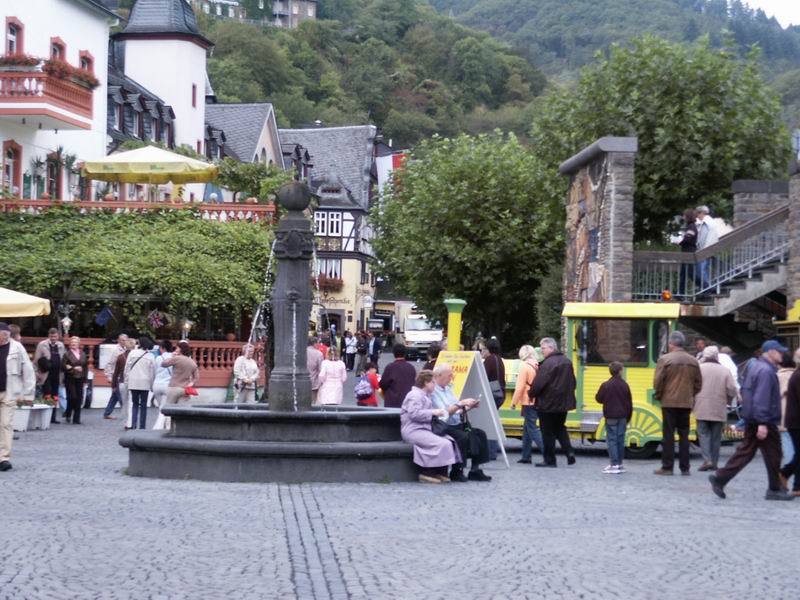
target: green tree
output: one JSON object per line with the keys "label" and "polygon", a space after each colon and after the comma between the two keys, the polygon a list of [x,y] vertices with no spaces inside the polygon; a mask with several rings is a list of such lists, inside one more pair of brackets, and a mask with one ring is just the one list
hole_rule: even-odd
{"label": "green tree", "polygon": [[633,40],[629,47],[612,47],[609,57],[583,70],[577,85],[553,91],[542,103],[533,122],[532,143],[553,171],[559,163],[600,137],[607,135],[636,135],[639,141],[639,152],[636,159],[635,222],[637,240],[662,240],[667,221],[687,207],[703,203],[710,204],[723,214],[728,213],[731,183],[738,178],[770,178],[784,175],[789,156],[789,137],[780,119],[780,107],[777,97],[764,83],[759,75],[755,54],[743,63],[727,50],[712,50],[707,39],[691,48],[650,37]]}
{"label": "green tree", "polygon": [[562,244],[561,229],[552,226],[552,178],[534,156],[519,143],[515,136],[496,132],[475,137],[461,135],[452,139],[435,137],[421,143],[412,154],[397,182],[369,215],[376,231],[375,248],[382,273],[429,314],[442,316],[442,299],[449,295],[461,297],[468,301],[464,316],[467,327],[500,336],[507,348],[529,339],[535,319],[534,294],[540,279],[552,262],[560,257]]}

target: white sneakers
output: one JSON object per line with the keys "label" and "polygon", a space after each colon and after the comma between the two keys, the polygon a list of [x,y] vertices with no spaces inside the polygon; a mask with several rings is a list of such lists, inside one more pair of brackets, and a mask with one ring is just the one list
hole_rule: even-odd
{"label": "white sneakers", "polygon": [[603,474],[620,474],[625,472],[624,466],[620,465],[607,465],[603,470]]}

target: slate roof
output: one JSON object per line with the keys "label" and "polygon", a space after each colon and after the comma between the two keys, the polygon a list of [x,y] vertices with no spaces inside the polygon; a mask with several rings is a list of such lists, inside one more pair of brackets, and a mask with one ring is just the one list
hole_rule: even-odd
{"label": "slate roof", "polygon": [[299,129],[279,129],[282,144],[299,144],[309,152],[312,166],[312,182],[326,180],[340,180],[350,193],[354,201],[365,210],[369,208],[370,173],[373,161],[373,144],[377,131],[373,125]]}
{"label": "slate roof", "polygon": [[172,33],[192,36],[211,46],[211,42],[201,35],[197,23],[193,9],[186,0],[137,0],[132,9],[126,26],[121,33],[122,37],[132,34],[155,34]]}
{"label": "slate roof", "polygon": [[272,108],[272,103],[254,103],[252,104],[207,104],[205,108],[205,117],[206,123],[213,127],[224,131],[226,138],[226,151],[230,150],[241,160],[248,162],[252,161],[258,150],[257,146],[262,130]]}

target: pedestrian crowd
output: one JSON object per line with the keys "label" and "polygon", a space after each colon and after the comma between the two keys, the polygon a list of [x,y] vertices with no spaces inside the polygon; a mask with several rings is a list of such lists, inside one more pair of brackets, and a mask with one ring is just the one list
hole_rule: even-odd
{"label": "pedestrian crowd", "polygon": [[[667,349],[657,362],[653,383],[653,399],[660,405],[662,420],[662,454],[657,476],[672,476],[675,471],[675,439],[678,446],[677,466],[682,476],[690,475],[690,433],[692,416],[703,461],[698,470],[708,472],[713,493],[725,499],[727,486],[760,449],[768,474],[767,500],[792,500],[800,494],[800,429],[800,349],[793,354],[776,340],[767,341],[740,370],[734,362],[729,348],[711,345],[698,336],[690,353],[684,333],[675,330],[669,335]],[[315,405],[341,405],[348,371],[358,372],[354,393],[358,406],[400,408],[402,439],[411,444],[421,483],[491,481],[481,467],[498,456],[497,442],[469,421],[469,413],[480,405],[475,398],[457,398],[453,390],[453,366],[440,360],[440,346],[433,343],[420,373],[407,359],[403,343],[392,346],[393,359],[378,376],[381,339],[370,334],[345,332],[339,343],[332,331],[321,338],[309,337],[306,357]],[[80,426],[86,384],[91,370],[79,337],[71,336],[65,346],[57,329],[50,329],[48,337],[37,344],[32,361],[21,343],[19,329],[0,322],[0,472],[11,469],[12,418],[18,399],[38,397],[65,398],[61,419]],[[162,407],[188,403],[200,378],[189,342],[153,341],[144,335],[136,340],[120,334],[103,370],[112,387],[104,418],[113,420],[115,406],[120,403],[125,429],[145,429],[149,403],[159,409],[155,429],[170,428]],[[538,348],[524,344],[518,351],[520,362],[510,406],[513,411],[520,407],[523,425],[521,464],[531,464],[534,446],[542,456],[536,467],[557,468],[556,448],[559,444],[569,466],[577,461],[566,426],[567,414],[577,407],[575,367],[553,338],[542,338]],[[623,474],[627,428],[634,414],[632,392],[624,377],[623,363],[609,363],[609,378],[600,385],[595,398],[602,408],[609,461],[602,473]],[[259,368],[253,344],[245,344],[232,369],[236,403],[255,403],[258,397]],[[494,404],[498,410],[505,400],[505,367],[496,337],[478,343]],[[726,463],[720,465],[720,448],[730,409],[738,404],[742,440]],[[52,410],[52,421],[59,424],[59,404]]]}

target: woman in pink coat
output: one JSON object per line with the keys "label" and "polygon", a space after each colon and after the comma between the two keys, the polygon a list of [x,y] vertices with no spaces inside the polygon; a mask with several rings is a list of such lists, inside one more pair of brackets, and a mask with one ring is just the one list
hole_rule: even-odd
{"label": "woman in pink coat", "polygon": [[414,453],[414,463],[420,468],[419,481],[425,483],[439,483],[451,481],[447,475],[449,466],[462,461],[456,442],[449,436],[440,436],[433,433],[431,423],[434,416],[446,418],[448,413],[446,409],[434,408],[431,397],[435,386],[432,371],[424,370],[417,374],[415,384],[405,398],[401,408],[401,436],[405,442],[413,445]]}
{"label": "woman in pink coat", "polygon": [[319,378],[320,386],[318,392],[318,404],[323,405],[338,405],[342,403],[343,397],[343,387],[347,377],[347,373],[345,363],[339,359],[337,350],[332,347],[328,351],[328,356],[326,360],[323,360],[320,370]]}

